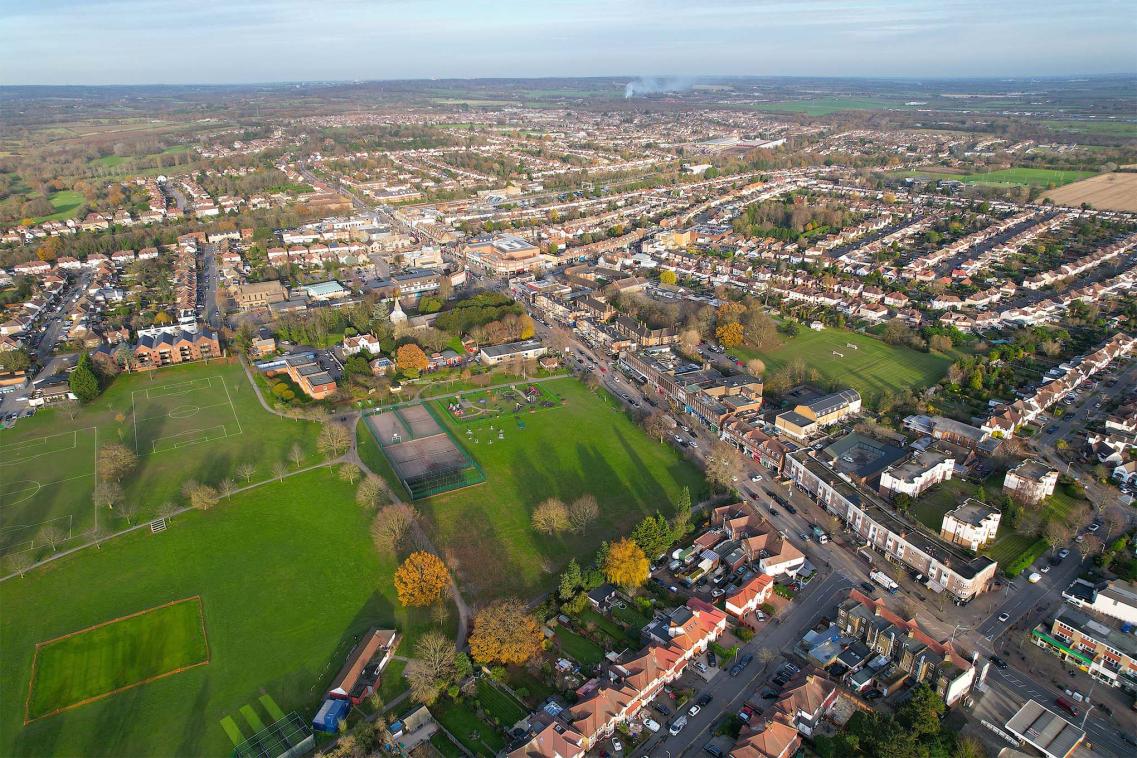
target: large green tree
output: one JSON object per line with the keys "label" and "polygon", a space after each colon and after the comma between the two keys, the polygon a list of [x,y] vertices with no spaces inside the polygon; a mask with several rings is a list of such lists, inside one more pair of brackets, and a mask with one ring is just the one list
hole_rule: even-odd
{"label": "large green tree", "polygon": [[95,372],[90,358],[87,353],[83,353],[70,376],[69,383],[71,391],[81,403],[88,403],[94,400],[100,393],[100,382]]}

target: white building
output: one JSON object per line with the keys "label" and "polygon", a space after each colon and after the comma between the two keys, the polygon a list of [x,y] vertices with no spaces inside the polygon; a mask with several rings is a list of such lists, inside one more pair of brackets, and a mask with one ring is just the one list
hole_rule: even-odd
{"label": "white building", "polygon": [[879,492],[885,497],[903,493],[913,498],[918,497],[933,485],[951,479],[956,460],[950,454],[932,449],[917,453],[904,462],[888,467],[880,476]]}
{"label": "white building", "polygon": [[975,552],[995,540],[1001,518],[1001,511],[969,497],[965,502],[945,514],[941,526],[941,537],[946,540],[965,547]]}
{"label": "white building", "polygon": [[1054,493],[1059,474],[1058,470],[1037,460],[1028,459],[1007,472],[1002,489],[1012,497],[1024,503],[1037,503]]}

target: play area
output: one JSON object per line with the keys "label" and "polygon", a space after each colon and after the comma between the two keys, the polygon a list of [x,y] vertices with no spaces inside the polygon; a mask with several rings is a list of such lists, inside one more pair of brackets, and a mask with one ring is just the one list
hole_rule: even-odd
{"label": "play area", "polygon": [[416,404],[366,416],[367,425],[400,480],[412,498],[416,500],[484,481],[485,477],[480,467],[438,421],[426,405]]}
{"label": "play area", "polygon": [[135,447],[138,454],[155,454],[235,436],[243,433],[225,381],[219,376],[207,376],[135,390],[132,395]]}
{"label": "play area", "polygon": [[97,428],[91,427],[54,434],[33,436],[0,445],[0,557],[10,553],[33,550],[51,538],[62,541],[93,529],[97,515],[89,495],[95,481],[97,437]]}
{"label": "play area", "polygon": [[502,416],[533,412],[559,406],[559,399],[546,389],[542,383],[519,383],[511,386],[461,394],[437,400],[439,407],[444,409],[451,421],[460,424],[497,418]]}

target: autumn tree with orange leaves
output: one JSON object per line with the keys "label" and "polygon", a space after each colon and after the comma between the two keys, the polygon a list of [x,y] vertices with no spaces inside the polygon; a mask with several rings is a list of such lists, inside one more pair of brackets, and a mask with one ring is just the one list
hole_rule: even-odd
{"label": "autumn tree with orange leaves", "polygon": [[540,624],[535,616],[529,613],[522,602],[516,599],[506,599],[483,608],[475,616],[472,633],[468,639],[472,657],[479,663],[523,664],[539,654],[542,648],[543,637]]}
{"label": "autumn tree with orange leaves", "polygon": [[394,584],[400,604],[408,607],[432,605],[440,599],[444,590],[449,584],[450,579],[448,570],[442,560],[429,552],[417,551],[410,554],[394,573]]}

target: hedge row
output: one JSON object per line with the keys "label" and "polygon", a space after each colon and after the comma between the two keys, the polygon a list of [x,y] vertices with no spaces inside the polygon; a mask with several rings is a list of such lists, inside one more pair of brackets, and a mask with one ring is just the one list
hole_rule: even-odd
{"label": "hedge row", "polygon": [[1040,557],[1046,553],[1049,548],[1049,546],[1045,539],[1039,538],[1025,549],[1016,559],[1007,564],[1004,570],[1008,576],[1014,577],[1019,575],[1036,561]]}

